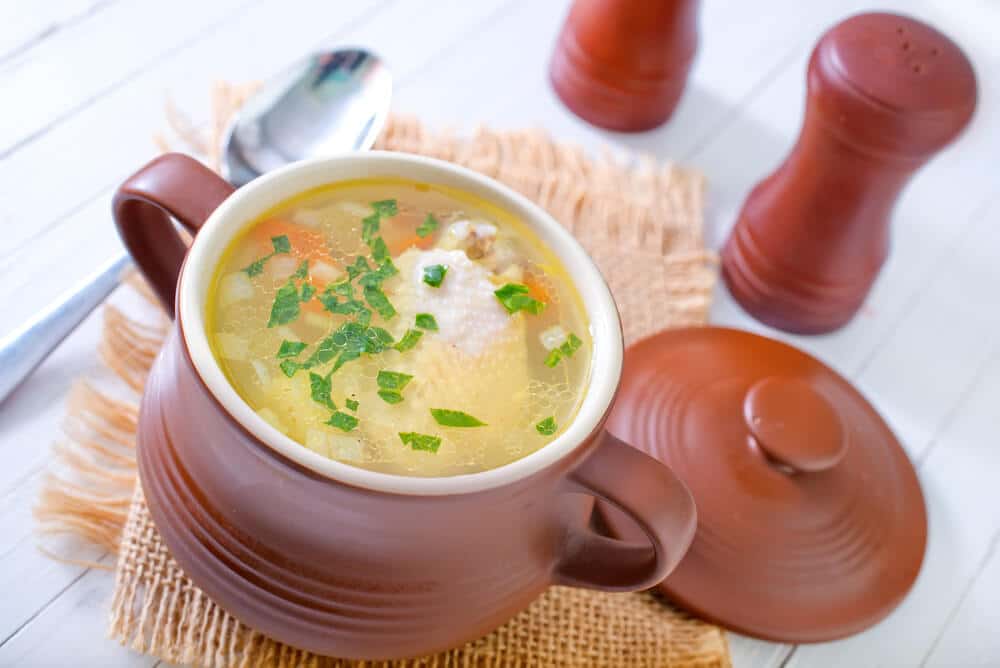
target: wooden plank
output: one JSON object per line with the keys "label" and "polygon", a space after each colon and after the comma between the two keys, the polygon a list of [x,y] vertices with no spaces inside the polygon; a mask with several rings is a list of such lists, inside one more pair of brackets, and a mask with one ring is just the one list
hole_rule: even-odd
{"label": "wooden plank", "polygon": [[[213,33],[199,35],[140,76],[111,91],[26,146],[0,162],[0,180],[21,185],[0,203],[0,221],[10,233],[0,244],[0,260],[19,248],[21,244],[50,228],[59,217],[78,209],[156,153],[151,134],[164,128],[164,102],[168,90],[181,109],[193,112],[196,119],[208,119],[210,83],[219,78],[246,80],[275,73],[308,50],[309,45],[336,36],[345,27],[383,6],[374,0],[365,0],[344,4],[310,0],[290,0],[284,3],[256,4],[234,15]],[[45,178],[23,179],[24,174],[45,175]],[[45,81],[35,81],[36,86],[45,86]],[[250,47],[267,44],[267,48]]]}
{"label": "wooden plank", "polygon": [[924,663],[929,668],[949,668],[953,666],[993,668],[1000,662],[1000,548],[1000,533],[994,539],[985,567],[973,583],[953,616]]}
{"label": "wooden plank", "polygon": [[0,62],[36,46],[55,35],[61,30],[99,15],[102,10],[108,8],[115,0],[49,0],[42,2],[28,4],[19,0],[6,0],[0,3]]}
{"label": "wooden plank", "polygon": [[151,667],[157,663],[154,658],[136,653],[106,639],[107,611],[113,588],[113,580],[106,572],[88,571],[36,617],[0,647],[0,665],[15,666],[106,666]]}
{"label": "wooden plank", "polygon": [[47,128],[97,100],[126,81],[158,63],[191,40],[208,37],[232,15],[247,5],[261,0],[217,0],[208,4],[197,0],[177,0],[167,3],[156,0],[135,0],[107,7],[98,21],[83,21],[68,27],[49,39],[0,65],[0,90],[4,90],[4,116],[0,126],[0,158],[24,146]]}

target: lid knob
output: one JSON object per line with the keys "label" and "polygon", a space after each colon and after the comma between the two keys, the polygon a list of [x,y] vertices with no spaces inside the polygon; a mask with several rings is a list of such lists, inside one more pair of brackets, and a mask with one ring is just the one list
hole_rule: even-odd
{"label": "lid knob", "polygon": [[847,446],[843,424],[835,409],[825,397],[806,381],[793,378],[770,377],[758,382],[751,387],[744,400],[743,409],[746,424],[761,450],[769,457],[797,472],[818,472],[832,468],[843,458]]}

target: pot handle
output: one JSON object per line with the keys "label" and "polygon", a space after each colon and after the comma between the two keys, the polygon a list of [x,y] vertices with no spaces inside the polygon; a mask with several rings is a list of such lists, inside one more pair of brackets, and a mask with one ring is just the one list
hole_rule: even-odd
{"label": "pot handle", "polygon": [[171,216],[193,236],[214,210],[236,189],[193,157],[178,153],[167,153],[154,159],[128,178],[116,191],[112,203],[113,217],[123,243],[169,315],[174,316],[176,288],[187,245],[171,222]]}
{"label": "pot handle", "polygon": [[696,526],[696,511],[693,498],[685,485],[668,467],[605,431],[596,449],[568,475],[569,491],[592,495],[622,511],[642,530],[649,542],[638,544],[606,537],[588,528],[571,528],[565,544],[565,552],[556,569],[555,583],[612,591],[635,591],[649,588],[661,582],[678,564],[692,542]]}

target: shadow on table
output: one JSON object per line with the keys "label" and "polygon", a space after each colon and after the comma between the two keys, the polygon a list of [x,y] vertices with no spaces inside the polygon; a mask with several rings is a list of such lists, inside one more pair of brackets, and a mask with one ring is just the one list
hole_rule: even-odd
{"label": "shadow on table", "polygon": [[724,240],[746,195],[755,184],[774,170],[792,146],[798,126],[779,131],[745,112],[746,104],[724,100],[712,91],[692,81],[671,120],[659,128],[641,133],[624,133],[600,130],[601,134],[607,142],[637,153],[648,154],[662,160],[671,160],[701,170],[707,178],[706,244],[717,249]]}

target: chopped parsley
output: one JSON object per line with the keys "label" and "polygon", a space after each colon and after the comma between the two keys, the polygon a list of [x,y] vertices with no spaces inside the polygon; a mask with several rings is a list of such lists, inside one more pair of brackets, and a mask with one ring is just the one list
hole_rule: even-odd
{"label": "chopped parsley", "polygon": [[285,254],[290,253],[291,249],[290,242],[287,235],[280,235],[271,238],[273,250],[275,254]]}
{"label": "chopped parsley", "polygon": [[271,237],[273,252],[265,256],[254,261],[242,270],[249,276],[253,277],[262,273],[266,261],[276,254],[288,254],[291,250],[291,246],[288,237],[285,235]]}
{"label": "chopped parsley", "polygon": [[272,327],[286,324],[292,321],[298,317],[300,311],[299,307],[300,301],[299,291],[293,279],[289,278],[287,282],[279,288],[275,296],[267,327]]}
{"label": "chopped parsley", "polygon": [[382,263],[385,259],[389,258],[389,252],[386,244],[382,237],[376,237],[372,242],[370,246],[373,260],[377,263]]}
{"label": "chopped parsley", "polygon": [[557,431],[558,427],[555,421],[554,417],[550,416],[537,423],[535,427],[539,434],[544,435],[551,435]]}
{"label": "chopped parsley", "polygon": [[352,430],[359,424],[359,419],[347,413],[341,411],[337,411],[332,414],[330,418],[326,423],[343,431],[348,432]]}
{"label": "chopped parsley", "polygon": [[364,286],[364,296],[369,306],[379,313],[381,317],[387,320],[395,316],[397,312],[385,294],[379,286]]}
{"label": "chopped parsley", "polygon": [[438,325],[436,319],[432,314],[426,313],[418,313],[415,317],[415,324],[418,328],[431,331],[438,331]]}
{"label": "chopped parsley", "polygon": [[304,260],[298,267],[292,275],[293,278],[301,279],[305,279],[308,275],[308,260]]}
{"label": "chopped parsley", "polygon": [[403,401],[403,398],[400,392],[393,390],[378,390],[377,393],[379,397],[383,399],[386,403],[393,404],[397,404]]}
{"label": "chopped parsley", "polygon": [[557,347],[550,351],[544,362],[547,367],[554,368],[564,358],[572,357],[577,350],[583,345],[583,341],[573,333],[569,333],[565,340]]}
{"label": "chopped parsley", "polygon": [[283,340],[279,348],[277,355],[279,359],[294,357],[301,353],[307,346],[305,342],[295,341]]}
{"label": "chopped parsley", "polygon": [[426,451],[436,453],[441,444],[441,438],[439,437],[413,432],[400,432],[399,437],[404,445],[408,445],[414,450]]}
{"label": "chopped parsley", "polygon": [[381,389],[402,391],[414,376],[405,373],[383,370],[379,370],[377,377],[377,384]]}
{"label": "chopped parsley", "polygon": [[457,427],[472,427],[487,426],[485,423],[473,416],[461,411],[447,409],[431,408],[430,411],[436,422],[442,426]]}
{"label": "chopped parsley", "polygon": [[362,239],[367,243],[371,243],[380,230],[381,216],[376,213],[367,217],[362,220]]}
{"label": "chopped parsley", "polygon": [[359,401],[349,398],[345,399],[345,404],[348,409],[354,412],[356,412],[359,406]]}
{"label": "chopped parsley", "polygon": [[325,377],[310,371],[309,377],[310,381],[311,397],[314,401],[331,410],[336,410],[337,407],[331,398],[331,382],[329,374]]}
{"label": "chopped parsley", "polygon": [[529,288],[523,284],[509,283],[493,292],[510,315],[523,310],[535,315],[541,314],[545,307],[545,303],[535,299],[529,296]]}
{"label": "chopped parsley", "polygon": [[414,329],[408,329],[399,342],[395,344],[394,348],[399,352],[403,352],[412,348],[417,344],[423,335],[422,331]]}
{"label": "chopped parsley", "polygon": [[403,401],[402,391],[412,379],[414,376],[404,373],[384,370],[380,370],[377,377],[377,384],[379,388],[377,395],[389,404],[397,404]]}
{"label": "chopped parsley", "polygon": [[381,217],[391,217],[398,214],[398,207],[396,199],[388,199],[374,202],[370,204],[373,210]]}
{"label": "chopped parsley", "polygon": [[433,233],[439,227],[439,221],[430,213],[428,213],[423,223],[422,223],[417,227],[416,232],[418,237],[423,238]]}
{"label": "chopped parsley", "polygon": [[574,334],[570,333],[565,341],[560,345],[559,350],[564,356],[571,357],[582,345],[582,340]]}
{"label": "chopped parsley", "polygon": [[372,270],[367,261],[363,256],[357,256],[353,265],[348,265],[346,269],[348,274],[348,282],[353,280],[361,275],[369,272]]}
{"label": "chopped parsley", "polygon": [[448,266],[440,264],[425,266],[423,270],[423,282],[432,287],[438,288],[442,283],[448,270]]}

